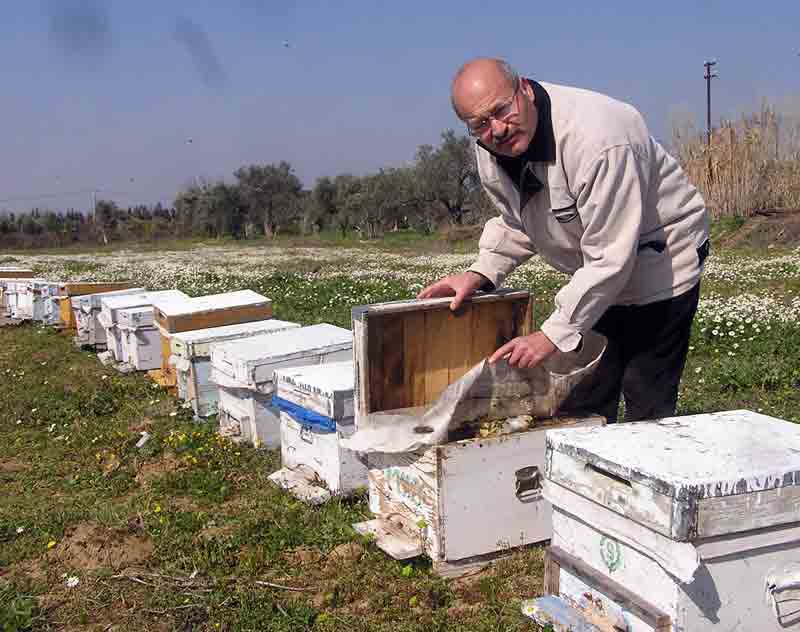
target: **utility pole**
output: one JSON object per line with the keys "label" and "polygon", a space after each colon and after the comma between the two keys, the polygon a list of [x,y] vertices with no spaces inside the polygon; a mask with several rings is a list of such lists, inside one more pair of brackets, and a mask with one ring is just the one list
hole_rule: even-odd
{"label": "utility pole", "polygon": [[716,72],[712,72],[712,68],[717,64],[716,60],[713,60],[704,62],[705,72],[704,78],[705,78],[707,85],[707,143],[710,148],[711,142],[712,127],[711,120],[711,79],[719,76]]}

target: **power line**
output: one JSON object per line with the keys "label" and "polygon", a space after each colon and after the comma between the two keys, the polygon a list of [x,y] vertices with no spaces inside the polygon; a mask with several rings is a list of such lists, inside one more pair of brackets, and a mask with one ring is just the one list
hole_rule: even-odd
{"label": "power line", "polygon": [[[36,201],[40,200],[91,194],[95,192],[104,194],[130,198],[138,196],[142,196],[153,197],[153,195],[139,192],[119,192],[93,188],[95,189],[85,189],[77,191],[73,191],[54,193],[47,193],[36,195],[12,197],[3,199],[0,199],[0,204],[7,203]],[[156,196],[164,199],[172,197],[176,194],[174,193],[162,195]]]}

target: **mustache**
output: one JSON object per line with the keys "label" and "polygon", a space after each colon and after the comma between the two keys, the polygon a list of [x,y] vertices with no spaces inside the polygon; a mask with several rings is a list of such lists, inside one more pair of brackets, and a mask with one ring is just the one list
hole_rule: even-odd
{"label": "mustache", "polygon": [[514,132],[506,132],[503,136],[499,137],[493,135],[493,141],[496,145],[500,145],[504,144],[514,136]]}

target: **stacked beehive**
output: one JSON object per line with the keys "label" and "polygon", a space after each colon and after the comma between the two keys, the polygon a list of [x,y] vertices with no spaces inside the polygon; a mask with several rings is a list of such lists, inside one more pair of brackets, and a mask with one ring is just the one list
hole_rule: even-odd
{"label": "stacked beehive", "polygon": [[279,412],[271,403],[274,387],[273,373],[276,369],[346,360],[352,357],[352,336],[350,331],[326,323],[215,345],[211,348],[211,381],[219,386],[218,414],[221,432],[237,440],[268,448],[278,447],[280,443],[280,425]]}
{"label": "stacked beehive", "polygon": [[207,417],[217,413],[218,393],[219,387],[210,381],[211,367],[211,350],[214,345],[300,327],[299,324],[273,319],[190,331],[173,334],[170,339],[172,357],[171,364],[176,372],[178,396],[191,404],[196,416]]}
{"label": "stacked beehive", "polygon": [[161,385],[173,389],[177,388],[177,377],[174,367],[170,364],[171,350],[170,337],[176,333],[270,319],[272,315],[272,303],[270,299],[250,290],[243,290],[234,292],[191,298],[184,301],[157,302],[154,306],[154,322],[161,335],[161,364],[159,369],[151,373],[152,379]]}
{"label": "stacked beehive", "polygon": [[351,436],[354,431],[354,365],[352,361],[281,369],[274,372],[275,393],[272,403],[280,410],[281,454],[282,468],[268,478],[298,498],[311,504],[320,504],[334,496],[347,495],[367,485],[367,470],[356,454],[341,445],[341,439]]}
{"label": "stacked beehive", "polygon": [[72,303],[73,299],[84,295],[132,288],[135,284],[128,282],[68,282],[60,285],[59,290],[59,298],[60,318],[61,326],[68,332],[74,332],[77,326]]}

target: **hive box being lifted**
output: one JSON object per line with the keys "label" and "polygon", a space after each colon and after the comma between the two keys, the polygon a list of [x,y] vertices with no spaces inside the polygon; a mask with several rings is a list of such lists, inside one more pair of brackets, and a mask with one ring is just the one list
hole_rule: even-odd
{"label": "hive box being lifted", "polygon": [[210,357],[212,345],[301,327],[299,324],[273,319],[197,330],[172,334],[170,340],[172,357],[171,361],[177,374],[178,397],[191,403],[197,417],[207,417],[217,413],[219,387],[210,381],[211,365]]}
{"label": "hive box being lifted", "polygon": [[107,338],[105,329],[98,318],[101,310],[101,300],[108,297],[133,295],[145,292],[145,288],[130,288],[92,294],[88,294],[72,298],[72,305],[76,327],[75,344],[79,347],[89,347],[95,350],[105,351],[107,344]]}
{"label": "hive box being lifted", "polygon": [[107,347],[113,360],[120,363],[124,363],[123,342],[123,335],[121,330],[117,327],[120,311],[137,307],[151,306],[155,300],[184,300],[190,297],[179,290],[164,290],[139,293],[127,295],[101,295],[101,307],[100,312],[97,316],[97,320],[105,330]]}
{"label": "hive box being lifted", "polygon": [[739,410],[596,428],[548,432],[545,494],[554,505],[554,535],[547,559],[545,592],[560,597],[526,604],[525,612],[542,620],[558,617],[557,608],[585,621],[588,610],[599,610],[628,632],[739,630],[770,632],[800,629],[800,616],[797,605],[800,594],[800,425],[744,410]]}
{"label": "hive box being lifted", "polygon": [[464,303],[456,314],[449,309],[451,298],[439,299],[400,301],[357,307],[352,310],[357,402],[356,419],[374,412],[420,406],[434,402],[448,385],[459,379],[473,366],[490,355],[505,342],[530,332],[532,299],[527,291],[503,291],[495,293],[479,294]]}
{"label": "hive box being lifted", "polygon": [[219,385],[219,398],[218,411],[221,433],[234,439],[269,448],[279,447],[280,443],[280,428],[279,411],[270,404],[274,390],[273,373],[276,369],[327,363],[352,359],[352,335],[350,331],[328,324],[318,324],[211,346],[211,381]]}
{"label": "hive box being lifted", "polygon": [[242,290],[233,292],[191,298],[183,302],[155,303],[155,323],[162,334],[161,348],[162,352],[161,374],[153,377],[161,384],[168,387],[177,387],[177,376],[169,362],[171,354],[170,337],[175,333],[250,322],[272,318],[272,303],[270,299],[250,290]]}
{"label": "hive box being lifted", "polygon": [[138,371],[151,371],[157,369],[161,366],[161,333],[154,324],[154,308],[149,305],[119,310],[117,326],[122,336],[122,362],[128,364]]}
{"label": "hive box being lifted", "polygon": [[84,295],[126,289],[135,287],[135,284],[128,282],[63,282],[59,288],[59,300],[61,321],[63,328],[67,331],[74,330],[78,327],[74,315],[72,304],[72,298]]}
{"label": "hive box being lifted", "polygon": [[[354,525],[358,532],[375,536],[377,545],[397,560],[424,554],[430,557],[437,572],[443,575],[459,575],[490,560],[511,548],[543,541],[551,537],[551,507],[541,496],[541,476],[544,469],[545,437],[547,428],[603,424],[603,417],[537,420],[528,430],[498,436],[465,438],[409,453],[368,453],[370,506],[377,519]],[[356,364],[356,425],[366,425],[370,413],[421,406],[435,402],[444,389],[511,339],[530,332],[532,299],[528,292],[511,290],[473,296],[456,314],[449,309],[451,298],[378,304],[353,309],[354,353]]]}
{"label": "hive box being lifted", "polygon": [[354,365],[352,361],[276,370],[274,374],[275,395],[272,402],[281,410],[280,419],[282,468],[268,478],[300,499],[311,504],[320,504],[337,495],[347,495],[367,485],[367,469],[354,453],[341,446],[340,439],[351,436],[354,430]]}

